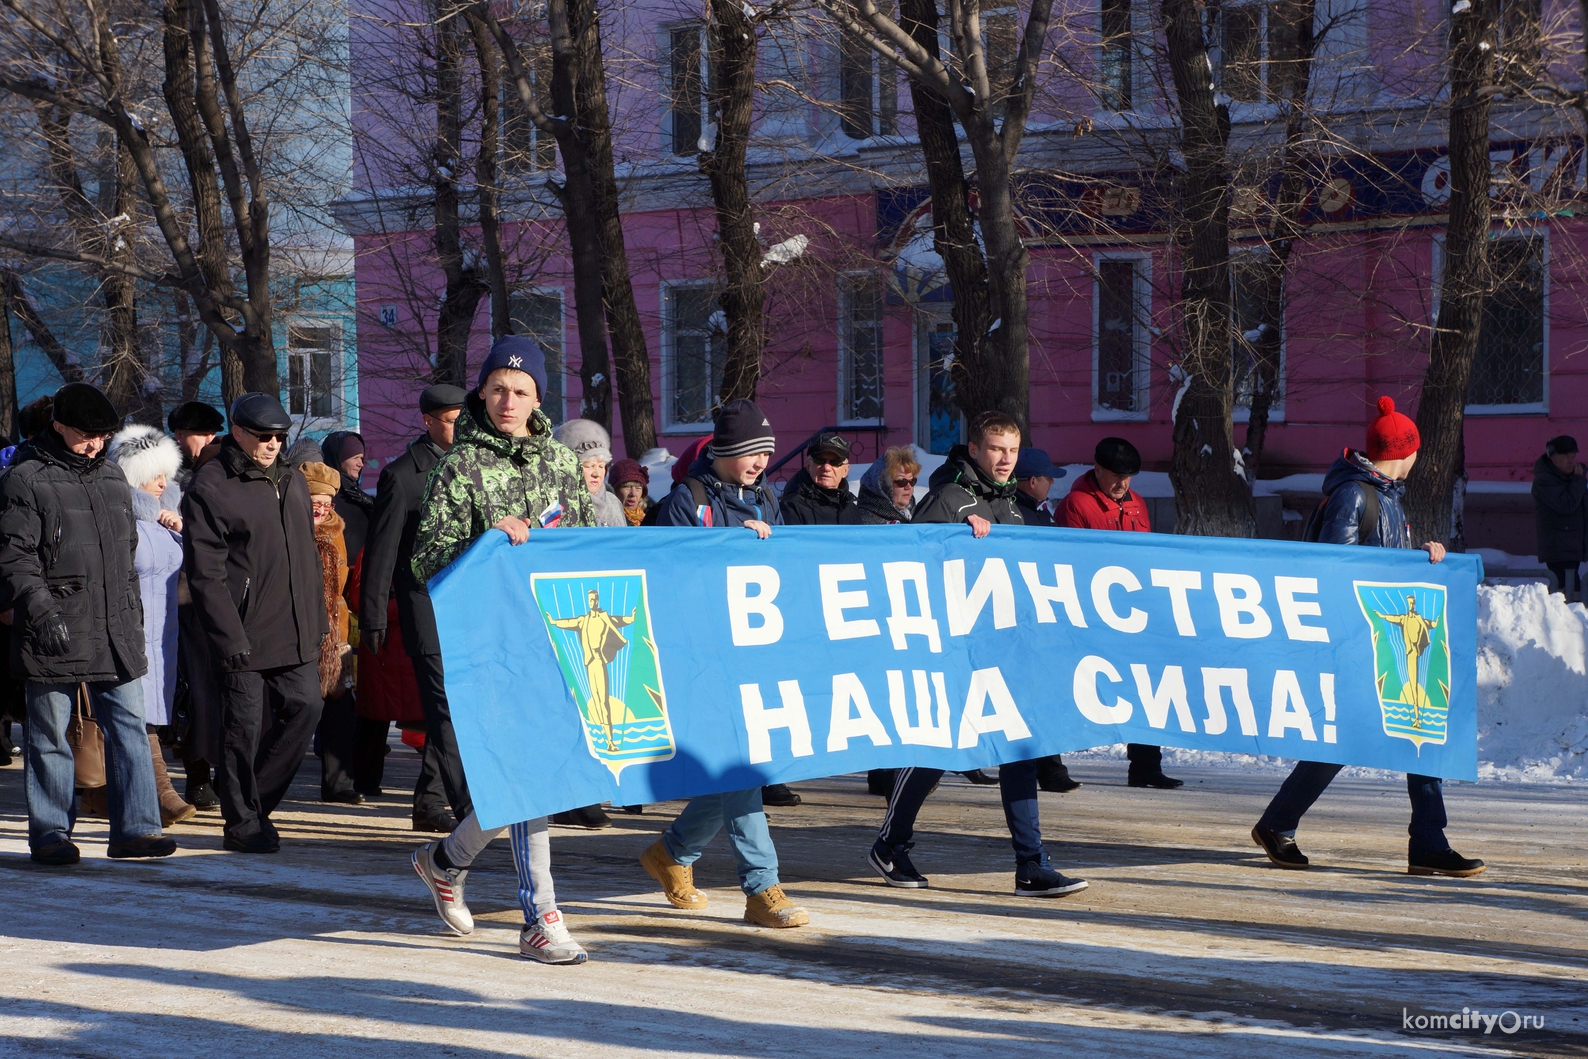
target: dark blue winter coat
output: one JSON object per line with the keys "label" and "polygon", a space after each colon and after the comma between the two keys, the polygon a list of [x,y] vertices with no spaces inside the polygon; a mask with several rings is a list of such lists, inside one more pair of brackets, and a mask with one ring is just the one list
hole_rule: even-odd
{"label": "dark blue winter coat", "polygon": [[704,485],[707,504],[698,507],[686,478],[661,503],[657,509],[655,524],[659,526],[680,526],[741,527],[747,521],[761,521],[771,525],[784,525],[778,503],[763,479],[752,486],[739,486],[726,484],[713,471],[711,461],[703,456],[691,467],[688,477],[697,479]]}
{"label": "dark blue winter coat", "polygon": [[[1325,476],[1323,488],[1326,498],[1317,539],[1322,543],[1407,548],[1412,547],[1409,528],[1403,507],[1404,483],[1387,478],[1375,469],[1364,453],[1349,449],[1331,465]],[[1380,499],[1377,526],[1361,526],[1366,500],[1362,485],[1376,490]]]}

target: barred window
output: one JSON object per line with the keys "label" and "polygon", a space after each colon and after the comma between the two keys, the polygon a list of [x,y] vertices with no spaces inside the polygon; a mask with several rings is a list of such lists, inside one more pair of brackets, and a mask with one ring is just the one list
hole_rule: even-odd
{"label": "barred window", "polygon": [[1094,413],[1127,413],[1127,418],[1147,412],[1148,339],[1144,327],[1146,295],[1142,261],[1133,258],[1099,260],[1095,284],[1094,387]]}
{"label": "barred window", "polygon": [[1478,345],[1469,385],[1467,404],[1477,407],[1543,405],[1546,364],[1546,242],[1542,235],[1498,238],[1489,243],[1491,287],[1484,299]]}
{"label": "barred window", "polygon": [[841,278],[839,291],[841,356],[840,417],[843,422],[880,422],[883,417],[883,301],[881,285],[874,275]]}

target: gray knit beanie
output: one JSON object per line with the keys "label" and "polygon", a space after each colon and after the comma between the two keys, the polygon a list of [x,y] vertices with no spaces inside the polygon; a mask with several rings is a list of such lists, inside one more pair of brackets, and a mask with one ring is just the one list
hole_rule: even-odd
{"label": "gray knit beanie", "polygon": [[555,439],[573,451],[581,464],[595,457],[605,463],[612,462],[611,443],[609,433],[597,422],[583,418],[569,420],[554,429],[553,435]]}

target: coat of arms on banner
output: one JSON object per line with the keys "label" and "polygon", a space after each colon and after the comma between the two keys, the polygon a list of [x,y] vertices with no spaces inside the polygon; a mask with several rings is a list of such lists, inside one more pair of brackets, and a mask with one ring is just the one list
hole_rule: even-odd
{"label": "coat of arms on banner", "polygon": [[653,631],[644,571],[605,571],[599,572],[531,575],[531,586],[565,681],[580,711],[590,752],[617,776],[626,765],[671,759],[675,751]]}
{"label": "coat of arms on banner", "polygon": [[1356,595],[1371,632],[1376,687],[1386,735],[1411,740],[1419,749],[1423,743],[1444,744],[1446,740],[1451,676],[1451,663],[1446,615],[1446,588],[1437,584],[1353,582]]}

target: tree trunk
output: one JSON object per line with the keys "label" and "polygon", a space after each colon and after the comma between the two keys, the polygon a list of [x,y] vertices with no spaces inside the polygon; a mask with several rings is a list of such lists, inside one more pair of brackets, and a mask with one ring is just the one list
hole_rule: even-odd
{"label": "tree trunk", "polygon": [[[202,46],[202,10],[190,7],[187,0],[165,0],[163,12],[164,77],[162,91],[187,171],[195,228],[198,236],[197,265],[205,286],[218,304],[229,304],[235,297],[215,155],[198,109],[194,41],[195,33]],[[224,320],[228,330],[209,328],[210,336],[226,336],[221,339],[222,395],[226,407],[246,390],[243,363],[229,327],[237,321],[235,316]]]}
{"label": "tree trunk", "polygon": [[1003,411],[1019,422],[1023,438],[1029,440],[1029,341],[1027,275],[1029,256],[1015,222],[1010,164],[1002,144],[992,126],[992,113],[983,111],[981,121],[974,123],[966,135],[977,161],[980,224],[985,246],[988,304],[987,315],[994,317],[980,339],[977,360],[966,368],[965,397],[961,403],[968,415],[987,410]]}
{"label": "tree trunk", "polygon": [[4,285],[0,285],[0,437],[10,442],[16,442],[18,402],[15,372],[14,350],[12,340],[10,301],[9,292]]}
{"label": "tree trunk", "polygon": [[1464,411],[1473,361],[1478,348],[1484,299],[1490,288],[1488,260],[1490,205],[1489,115],[1491,92],[1496,77],[1495,49],[1496,0],[1474,0],[1466,12],[1451,16],[1449,53],[1450,87],[1449,133],[1450,195],[1438,313],[1416,418],[1421,441],[1418,461],[1407,485],[1406,506],[1414,541],[1447,541],[1451,538],[1453,494],[1461,468]]}
{"label": "tree trunk", "polygon": [[576,20],[583,29],[576,41],[576,107],[579,132],[585,143],[603,267],[603,302],[613,361],[626,455],[636,458],[656,446],[655,411],[646,338],[634,295],[625,244],[613,155],[611,125],[606,94],[599,8],[594,0],[571,0]]}
{"label": "tree trunk", "polygon": [[1286,135],[1280,165],[1280,180],[1267,241],[1271,267],[1265,270],[1263,288],[1264,321],[1274,323],[1252,345],[1254,356],[1253,391],[1243,453],[1248,483],[1256,481],[1260,473],[1272,405],[1279,388],[1284,331],[1284,285],[1292,250],[1305,231],[1303,212],[1311,191],[1308,167],[1317,152],[1308,149],[1310,80],[1317,44],[1314,28],[1316,0],[1292,0],[1272,6],[1269,19],[1283,18],[1285,27],[1294,33],[1294,59],[1289,60],[1290,95],[1287,102]]}
{"label": "tree trunk", "polygon": [[755,398],[764,342],[761,249],[755,232],[746,172],[746,162],[755,86],[757,43],[756,27],[741,7],[729,2],[712,5],[714,42],[711,50],[714,69],[710,88],[717,128],[713,149],[699,153],[698,166],[709,177],[718,223],[718,242],[722,252],[726,283],[719,300],[727,318],[727,355],[719,393],[720,401]]}
{"label": "tree trunk", "polygon": [[1199,4],[1192,0],[1163,0],[1162,12],[1168,58],[1174,82],[1185,167],[1178,180],[1180,213],[1176,234],[1183,261],[1180,297],[1183,334],[1181,370],[1185,373],[1174,419],[1171,477],[1177,495],[1177,533],[1250,538],[1256,532],[1249,485],[1235,470],[1230,325],[1228,109],[1216,104],[1208,73],[1211,68]]}
{"label": "tree trunk", "polygon": [[[953,110],[938,93],[915,78],[908,80],[931,197],[934,241],[952,291],[952,317],[956,328],[954,364],[949,368],[958,407],[969,418],[990,407],[976,382],[989,368],[983,363],[981,339],[991,321],[987,266],[977,242]],[[939,14],[934,0],[901,0],[899,26],[934,57],[939,57]]]}
{"label": "tree trunk", "polygon": [[464,258],[459,182],[462,161],[463,61],[463,28],[460,3],[442,3],[436,29],[437,58],[436,71],[437,138],[434,150],[436,238],[437,259],[445,279],[445,291],[438,315],[435,381],[470,388],[467,364],[468,346],[479,301],[487,290],[476,268]]}
{"label": "tree trunk", "polygon": [[471,10],[467,16],[480,76],[481,125],[476,163],[476,185],[477,205],[491,299],[491,331],[493,340],[511,332],[510,301],[500,230],[497,158],[499,147],[501,72],[499,56],[486,25],[475,10]]}
{"label": "tree trunk", "polygon": [[599,423],[610,432],[612,383],[606,341],[603,252],[600,223],[596,215],[589,147],[579,126],[579,70],[589,62],[580,52],[593,46],[599,54],[599,26],[594,3],[576,3],[572,0],[548,0],[547,13],[552,49],[552,105],[558,128],[557,140],[566,182],[558,189],[569,237],[581,361],[579,370],[583,395],[580,414]]}

